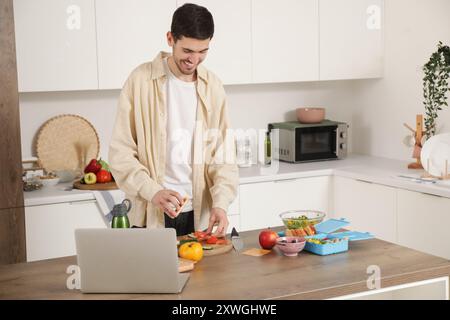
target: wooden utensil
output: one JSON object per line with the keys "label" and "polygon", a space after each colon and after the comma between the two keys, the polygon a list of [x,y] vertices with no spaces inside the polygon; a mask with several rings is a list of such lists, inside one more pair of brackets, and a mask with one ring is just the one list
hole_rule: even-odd
{"label": "wooden utensil", "polygon": [[424,136],[425,132],[423,129],[423,115],[419,114],[416,117],[416,131],[405,123],[404,122],[404,126],[414,133],[415,141],[415,143],[412,157],[416,159],[416,162],[415,162],[408,164],[408,168],[411,169],[423,169],[420,158],[421,156],[422,144],[423,134]]}

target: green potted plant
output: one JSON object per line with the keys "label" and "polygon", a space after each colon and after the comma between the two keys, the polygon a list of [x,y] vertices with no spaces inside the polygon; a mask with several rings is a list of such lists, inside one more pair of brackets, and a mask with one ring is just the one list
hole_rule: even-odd
{"label": "green potted plant", "polygon": [[424,99],[423,103],[426,111],[425,124],[425,131],[427,139],[436,134],[436,120],[438,116],[438,111],[442,110],[443,105],[448,106],[447,99],[447,93],[450,89],[448,82],[450,75],[450,50],[449,46],[444,46],[440,40],[438,46],[438,50],[432,54],[430,60],[422,67],[425,74],[423,79],[424,93],[423,92]]}

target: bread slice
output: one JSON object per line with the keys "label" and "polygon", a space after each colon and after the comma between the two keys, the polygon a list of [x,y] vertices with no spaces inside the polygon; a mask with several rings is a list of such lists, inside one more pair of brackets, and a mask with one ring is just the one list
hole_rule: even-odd
{"label": "bread slice", "polygon": [[179,214],[187,203],[188,203],[189,199],[186,195],[183,199],[183,203],[182,201],[180,208],[176,211],[176,216],[180,215]]}

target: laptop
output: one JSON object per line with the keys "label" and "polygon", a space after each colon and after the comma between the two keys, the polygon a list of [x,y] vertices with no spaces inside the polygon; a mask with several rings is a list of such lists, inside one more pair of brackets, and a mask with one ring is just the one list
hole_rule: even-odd
{"label": "laptop", "polygon": [[189,277],[189,273],[178,273],[177,241],[175,229],[170,228],[158,229],[98,229],[92,228],[75,230],[75,235],[78,265],[81,273],[81,291],[87,293],[177,293],[181,292]]}

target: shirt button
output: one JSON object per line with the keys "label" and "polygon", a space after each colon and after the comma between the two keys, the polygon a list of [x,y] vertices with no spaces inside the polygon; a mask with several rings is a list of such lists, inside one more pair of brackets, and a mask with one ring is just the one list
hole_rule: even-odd
{"label": "shirt button", "polygon": [[160,114],[161,117],[164,117],[164,113],[162,111]]}

